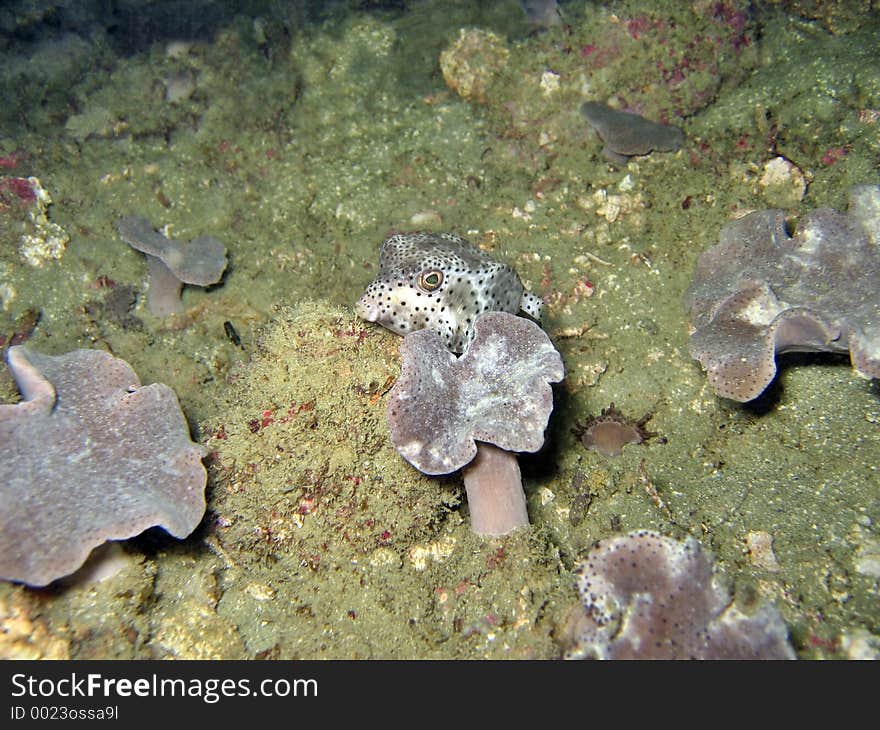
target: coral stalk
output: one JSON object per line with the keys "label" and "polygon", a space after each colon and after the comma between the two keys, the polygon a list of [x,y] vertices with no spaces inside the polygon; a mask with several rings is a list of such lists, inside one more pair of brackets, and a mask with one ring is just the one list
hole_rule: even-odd
{"label": "coral stalk", "polygon": [[487,536],[497,536],[504,535],[520,527],[527,527],[529,523],[520,470],[515,453],[509,452],[487,443],[477,442],[477,456],[462,470],[471,518],[471,526],[474,533]]}

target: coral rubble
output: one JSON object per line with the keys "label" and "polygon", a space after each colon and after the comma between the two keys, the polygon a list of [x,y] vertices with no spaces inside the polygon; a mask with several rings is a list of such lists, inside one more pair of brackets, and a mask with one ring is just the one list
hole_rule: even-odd
{"label": "coral rubble", "polygon": [[20,230],[19,253],[23,260],[32,267],[40,268],[50,261],[62,259],[70,238],[67,232],[58,224],[49,220],[48,212],[53,200],[37,177],[0,177],[0,214],[12,214],[12,218],[18,218],[17,226]]}
{"label": "coral rubble", "polygon": [[464,99],[485,102],[488,88],[504,67],[509,55],[505,40],[494,33],[478,29],[460,29],[458,38],[440,54],[439,63],[442,74],[447,85]]}

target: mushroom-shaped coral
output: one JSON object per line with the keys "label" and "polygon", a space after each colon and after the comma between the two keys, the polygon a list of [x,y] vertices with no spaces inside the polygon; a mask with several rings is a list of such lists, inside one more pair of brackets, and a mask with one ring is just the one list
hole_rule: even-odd
{"label": "mushroom-shaped coral", "polygon": [[78,350],[59,356],[42,355],[18,345],[7,350],[7,361],[24,400],[16,404],[0,405],[0,468],[5,476],[0,491],[0,578],[41,587],[80,568],[92,549],[109,540],[126,539],[158,524],[179,539],[189,534],[201,520],[205,507],[206,470],[202,464],[203,448],[192,442],[176,396],[169,386],[158,383],[143,387],[129,364],[100,350]]}
{"label": "mushroom-shaped coral", "polygon": [[227,264],[225,245],[216,239],[206,236],[194,238],[187,246],[180,241],[167,238],[153,229],[149,221],[141,216],[128,216],[118,220],[117,227],[121,238],[132,247],[146,255],[149,275],[149,287],[148,306],[151,313],[159,317],[181,312],[184,308],[180,297],[183,284],[206,286],[219,282]]}
{"label": "mushroom-shaped coral", "polygon": [[714,575],[711,558],[692,537],[682,543],[652,531],[638,531],[598,542],[575,571],[584,611],[578,610],[570,630],[573,645],[565,655],[571,659],[791,659],[796,657],[787,639],[787,629],[779,613],[769,604],[763,604],[750,615],[743,614],[733,603]]}
{"label": "mushroom-shaped coral", "polygon": [[406,335],[401,346],[402,372],[389,395],[388,412],[392,443],[401,455],[411,464],[427,475],[447,474],[463,467],[473,531],[483,535],[500,535],[529,524],[520,472],[514,452],[535,452],[543,445],[544,433],[554,403],[550,383],[560,381],[565,374],[561,358],[542,329],[532,321],[502,312],[485,312],[475,320],[473,342],[460,359],[447,350],[439,334],[426,328]]}
{"label": "mushroom-shaped coral", "polygon": [[677,151],[684,143],[684,134],[680,128],[651,121],[635,113],[618,110],[596,102],[585,102],[581,107],[581,113],[605,143],[602,155],[615,164],[625,164],[631,156],[646,155],[654,151]]}
{"label": "mushroom-shaped coral", "polygon": [[849,352],[854,369],[866,378],[880,378],[880,185],[854,186],[847,215],[825,208],[806,214],[793,238],[786,233],[782,210],[757,211],[723,227],[719,243],[700,256],[692,282],[684,298],[693,324],[689,350],[708,372],[709,382],[718,395],[742,402],[754,399],[769,385],[776,373],[775,353],[790,351]]}

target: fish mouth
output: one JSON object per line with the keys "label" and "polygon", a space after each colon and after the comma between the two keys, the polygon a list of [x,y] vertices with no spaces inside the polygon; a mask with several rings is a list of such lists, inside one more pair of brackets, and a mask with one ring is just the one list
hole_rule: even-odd
{"label": "fish mouth", "polygon": [[375,302],[362,298],[356,303],[355,310],[358,316],[363,319],[370,322],[376,322],[379,317],[379,307]]}

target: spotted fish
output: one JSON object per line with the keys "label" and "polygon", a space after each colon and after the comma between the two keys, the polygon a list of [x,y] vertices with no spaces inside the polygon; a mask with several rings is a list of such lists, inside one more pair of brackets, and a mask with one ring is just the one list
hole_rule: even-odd
{"label": "spotted fish", "polygon": [[543,301],[525,290],[516,272],[509,266],[494,260],[465,239],[450,233],[410,233],[391,236],[381,245],[378,275],[357,302],[356,311],[365,320],[378,323],[399,334],[430,327],[440,334],[449,350],[462,354],[473,337],[473,323],[477,315],[486,311],[502,311],[514,314],[521,310],[540,322]]}

